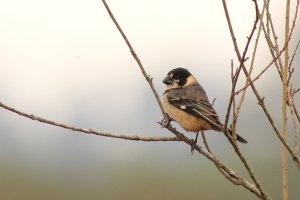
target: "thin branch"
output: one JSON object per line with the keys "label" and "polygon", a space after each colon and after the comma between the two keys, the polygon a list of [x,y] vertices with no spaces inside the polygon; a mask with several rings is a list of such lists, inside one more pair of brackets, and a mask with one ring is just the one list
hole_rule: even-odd
{"label": "thin branch", "polygon": [[[233,88],[235,78],[237,74],[237,70],[236,73],[233,73],[233,67],[234,69],[233,60],[231,60],[231,78],[232,86]],[[232,111],[232,116],[233,120],[235,118],[236,108],[236,103],[235,96],[233,96],[232,105],[233,113]],[[232,127],[232,136],[234,139],[235,140],[237,139],[236,132],[236,125],[235,121],[233,121],[232,125],[231,129]]]}
{"label": "thin branch", "polygon": [[288,72],[289,76],[287,82],[288,85],[290,85],[290,81],[293,73],[294,72],[294,68],[292,68],[292,63],[293,65],[294,58],[298,49],[300,43],[300,39],[297,44],[291,59],[289,65],[288,69],[289,67],[289,74]]}
{"label": "thin branch", "polygon": [[[284,59],[284,67],[282,73],[282,107],[281,105],[282,111],[282,136],[285,142],[287,139],[287,105],[288,87],[287,83],[288,79],[289,49],[288,42],[286,45]],[[287,154],[286,149],[282,143],[282,184],[283,200],[288,200],[288,184],[287,165]],[[290,5],[290,0],[286,0],[286,10],[285,19],[286,17],[285,24],[285,40],[286,42],[289,36],[289,25]]]}
{"label": "thin branch", "polygon": [[[275,55],[274,51],[276,51],[276,55],[281,54],[279,51],[278,38],[276,34],[269,9],[269,2],[268,0],[264,0],[264,6],[266,6],[267,10],[267,25],[268,29],[266,32],[262,17],[260,17],[260,19],[267,43],[269,47],[270,52],[273,58],[274,61],[275,59]],[[281,61],[280,57],[277,58],[278,62],[275,61],[274,63],[277,69],[279,75],[282,81],[282,77],[283,65]],[[289,38],[291,38],[291,36],[295,27],[296,23],[299,6],[299,0],[297,0],[296,9],[293,20],[293,24],[291,30]],[[291,77],[293,73],[294,69],[291,69],[291,65],[296,52],[300,41],[299,41],[295,50],[291,61],[289,65],[289,72],[288,85],[289,85]],[[288,102],[286,103],[290,106],[292,105],[298,119],[299,124],[300,122],[300,118],[298,117],[299,115],[296,108],[292,103]],[[270,33],[269,24],[271,24],[273,38],[275,42],[274,46],[270,38]],[[241,90],[244,89],[243,87]]]}
{"label": "thin branch", "polygon": [[[264,29],[264,31],[271,54],[273,57],[274,58],[275,56],[273,52],[273,48],[274,50],[275,48],[277,55],[278,53],[279,46],[277,41],[278,37],[276,35],[272,20],[270,12],[268,9],[269,9],[269,1],[267,2],[264,0],[264,5],[268,4],[267,9],[267,13],[269,22],[270,21],[272,29],[272,33],[274,38],[275,44],[275,46],[274,47],[270,39],[269,34],[268,35]],[[296,21],[297,19],[300,1],[300,0],[297,0],[296,7],[293,19],[292,26],[289,36],[289,40],[291,37],[293,32],[296,25]],[[292,74],[293,74],[294,68],[292,70],[291,67],[292,63],[296,52],[299,45],[300,41],[299,41],[294,52],[292,59],[289,64],[289,68],[288,79],[287,84],[289,85]],[[276,61],[275,64],[279,75],[282,81],[282,73],[283,65],[281,61],[280,56],[278,60],[279,62],[277,63]],[[300,118],[296,107],[295,104],[292,103],[288,101],[287,102],[288,107],[293,106],[293,108],[289,108],[294,110],[300,124]],[[290,92],[288,89],[288,96],[294,95],[289,93]],[[298,162],[298,166],[300,166],[300,162]],[[289,101],[292,98],[288,98]],[[279,67],[278,65],[279,63]]]}
{"label": "thin branch", "polygon": [[220,161],[212,154],[207,151],[197,144],[194,143],[194,140],[192,140],[185,136],[170,125],[169,124],[166,128],[175,134],[179,140],[184,142],[192,147],[193,146],[195,150],[201,154],[214,163],[217,168],[223,170],[223,172],[227,174],[225,177],[232,177],[235,181],[236,179],[236,185],[240,185],[247,189],[253,193],[259,198],[261,198],[259,190],[256,187],[256,186],[249,182],[244,178],[234,171],[226,166]]}
{"label": "thin branch", "polygon": [[298,49],[298,48],[300,44],[300,39],[297,44],[291,59],[289,65],[289,67],[290,69],[294,60],[294,58]]}
{"label": "thin branch", "polygon": [[[250,84],[250,85],[253,91],[253,92],[258,100],[258,104],[260,105],[264,112],[271,125],[277,136],[287,149],[292,157],[294,161],[299,168],[300,170],[300,159],[293,151],[287,142],[283,140],[283,139],[280,134],[280,132],[277,128],[274,121],[267,108],[264,102],[264,97],[261,97],[256,88],[254,84]],[[244,73],[246,77],[249,77],[249,74],[247,69],[243,62],[242,62],[242,58],[240,53],[239,48],[237,44],[235,35],[233,31],[231,23],[227,9],[226,2],[225,0],[222,0],[225,13],[230,31],[231,36],[236,54],[239,61],[242,63],[243,63],[242,68]],[[292,30],[290,33],[290,38],[291,36]],[[248,80],[251,82],[251,79]]]}
{"label": "thin branch", "polygon": [[156,90],[154,87],[153,82],[153,78],[148,74],[146,72],[141,62],[141,61],[136,53],[128,39],[120,26],[114,16],[105,0],[102,0],[103,3],[110,17],[116,26],[126,43],[132,55],[136,61],[139,66],[140,70],[141,70],[144,77],[150,86],[153,93],[154,94],[158,104],[164,117],[166,117],[167,114],[166,113],[164,110],[162,103]]}
{"label": "thin branch", "polygon": [[293,100],[293,97],[295,93],[300,91],[300,88],[297,89],[293,91],[290,91],[289,94],[289,99],[292,101],[290,102],[292,106],[296,116],[298,120],[298,123],[300,123],[300,115],[297,109],[296,110],[296,106]]}
{"label": "thin branch", "polygon": [[24,112],[18,110],[4,104],[0,102],[0,107],[15,113],[32,120],[39,121],[39,122],[55,126],[74,131],[101,136],[113,138],[117,138],[122,139],[140,141],[148,142],[161,141],[178,141],[178,138],[174,137],[147,137],[135,136],[119,135],[106,132],[101,132],[90,129],[88,129],[80,128],[61,123],[50,120],[43,118],[37,116],[32,114],[28,114]]}
{"label": "thin branch", "polygon": [[[275,56],[274,52],[275,50],[276,54],[280,54],[279,53],[278,36],[276,34],[273,22],[269,8],[270,1],[266,2],[266,0],[264,0],[264,5],[268,5],[266,6],[267,14],[266,12],[267,16],[268,31],[268,35],[266,35],[267,43],[269,44],[269,48],[271,53],[274,58]],[[280,56],[278,59],[278,64],[276,60],[275,65],[277,69],[279,75],[282,79],[283,68],[283,65]],[[272,42],[270,38],[270,27],[268,26],[272,26],[271,27],[273,38],[275,45]]]}
{"label": "thin branch", "polygon": [[212,154],[212,152],[210,148],[206,139],[204,131],[201,131],[201,135],[202,135],[203,142],[208,152]]}
{"label": "thin branch", "polygon": [[[249,82],[250,76],[254,67],[254,61],[255,61],[258,44],[261,33],[262,27],[262,21],[260,21],[260,23],[257,35],[254,46],[251,59],[249,73],[246,79],[245,84],[246,86],[248,82]],[[234,112],[233,123],[232,122],[233,130],[237,129],[236,128],[236,125],[238,117],[240,112],[245,98],[246,92],[248,90],[244,89],[239,101],[236,111]],[[260,19],[263,18],[265,10],[265,6],[264,4],[262,12],[260,15]]]}
{"label": "thin branch", "polygon": [[244,90],[251,85],[263,75],[277,60],[285,50],[287,46],[288,43],[285,43],[285,45],[281,50],[278,55],[274,58],[272,60],[256,77],[250,80],[250,78],[247,84],[245,86],[234,93],[236,95],[243,91]]}
{"label": "thin branch", "polygon": [[[237,77],[235,78],[236,80],[232,87],[231,97],[230,98],[228,106],[227,111],[224,128],[224,132],[226,136],[232,145],[234,149],[243,163],[249,174],[251,178],[254,182],[260,193],[260,198],[265,199],[270,199],[260,184],[253,171],[244,157],[240,151],[234,140],[230,137],[228,132],[226,129],[229,118],[229,114],[230,112],[234,94],[236,82],[238,78],[240,70],[243,68],[244,72],[246,70],[245,67],[244,62],[247,51],[253,35],[257,25],[259,12],[258,7],[256,0],[253,1],[255,5],[256,17],[255,21],[246,45],[242,56],[240,56],[239,50],[237,45],[236,40],[232,26],[227,7],[226,0],[222,0],[224,10],[228,25],[234,44],[235,50],[239,57],[240,66],[236,75]],[[247,72],[247,76],[248,78],[248,74]]]}
{"label": "thin branch", "polygon": [[[299,135],[297,125],[297,115],[293,105],[294,103],[293,96],[291,95],[288,96],[289,100],[287,100],[293,104],[290,106],[288,107],[290,107],[290,111],[292,119],[292,123],[294,131],[294,150],[295,154],[298,154],[299,156],[299,140],[298,142]],[[290,94],[292,93],[291,91]],[[299,121],[299,118],[298,119]]]}
{"label": "thin branch", "polygon": [[[284,47],[278,53],[278,44],[276,43],[277,46],[275,47],[277,55],[275,56],[271,51],[273,58],[272,60],[267,67],[263,70],[253,79],[251,81],[249,80],[248,84],[242,88],[235,92],[235,94],[239,94],[242,91],[248,87],[261,77],[275,62],[276,65],[276,61],[280,59],[280,57],[287,47],[292,37],[296,23],[298,11],[299,9],[299,0],[297,0],[297,2],[295,14],[294,16],[292,25],[291,30],[286,40],[285,39]],[[269,45],[269,49],[272,50],[272,48],[270,42],[271,41],[270,38],[266,40]],[[282,71],[277,67],[280,77],[282,78]],[[275,30],[273,30],[273,35],[275,35],[274,38],[278,38],[277,37],[275,33]],[[266,31],[264,30],[264,32],[266,36],[266,38],[268,37]],[[263,22],[262,25],[263,29],[264,29]],[[262,21],[262,18],[259,19]],[[272,21],[271,19],[268,20]],[[281,67],[280,67],[281,69],[283,68]],[[270,16],[269,17],[270,19]]]}
{"label": "thin branch", "polygon": [[[256,28],[259,18],[258,14],[259,16],[257,1],[255,0],[253,0],[255,7],[255,15],[256,15],[253,26],[244,49],[243,54],[240,60],[239,59],[240,65],[235,76],[235,78],[232,85],[232,89],[230,98],[228,104],[226,116],[224,124],[224,128],[226,129],[229,119],[230,112],[234,97],[234,93],[238,78],[243,65],[244,65],[245,60],[248,49],[249,46],[254,33],[256,29]],[[227,21],[230,19],[225,0],[223,0],[223,6],[224,8]],[[228,26],[230,30],[230,31],[233,35],[233,29],[231,23],[228,22]],[[234,38],[235,42],[236,42],[235,36]]]}
{"label": "thin branch", "polygon": [[[221,168],[217,167],[219,166],[215,164],[216,168],[220,171],[220,174],[221,172],[223,176],[234,184],[236,185],[240,185],[240,182],[236,179],[228,174]],[[210,148],[206,139],[205,134],[202,130],[201,132],[201,136],[202,135],[203,142],[208,152],[214,156],[215,156],[212,152]]]}

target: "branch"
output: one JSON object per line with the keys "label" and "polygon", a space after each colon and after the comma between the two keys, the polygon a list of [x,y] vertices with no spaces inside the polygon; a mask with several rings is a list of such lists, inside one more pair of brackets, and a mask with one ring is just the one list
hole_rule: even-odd
{"label": "branch", "polygon": [[287,83],[289,86],[290,80],[294,71],[294,67],[293,69],[292,66],[294,59],[295,56],[297,51],[300,44],[300,39],[297,44],[291,59],[289,65],[289,74],[288,72],[289,75]]}
{"label": "branch", "polygon": [[[287,142],[283,140],[282,135],[281,137],[280,132],[277,128],[274,121],[267,108],[264,102],[264,97],[261,97],[254,84],[252,82],[250,85],[252,89],[253,92],[258,100],[258,104],[260,105],[264,112],[271,125],[277,136],[287,149],[292,157],[294,161],[300,169],[300,159],[293,151]],[[247,69],[246,68],[246,67],[242,61],[242,59],[236,40],[235,35],[233,31],[232,27],[227,8],[226,1],[224,0],[222,0],[225,13],[230,31],[231,36],[236,54],[238,59],[242,64],[242,68],[244,73],[246,77],[249,77],[249,74]],[[290,37],[292,32],[292,30],[290,33]],[[248,80],[251,82],[251,79]],[[292,29],[294,27],[293,25]]]}
{"label": "branch", "polygon": [[[278,35],[276,34],[273,22],[269,8],[270,2],[270,0],[264,0],[264,6],[266,6],[267,13],[266,11],[267,19],[267,25],[268,31],[267,33],[265,29],[263,24],[263,28],[266,40],[269,47],[270,52],[274,59],[275,55],[274,52],[276,52],[276,54],[279,54]],[[275,65],[279,75],[282,80],[283,65],[280,56],[278,59],[278,62],[275,62]],[[272,34],[275,45],[273,44],[271,39],[270,36],[270,27],[271,25]],[[262,22],[262,19],[261,20]]]}
{"label": "branch", "polygon": [[[240,181],[238,180],[226,173],[226,171],[225,171],[216,164],[215,163],[216,168],[220,171],[220,174],[221,172],[223,176],[234,184],[236,185],[240,185]],[[205,134],[202,130],[201,133],[202,136],[203,142],[208,152],[214,156],[214,157],[216,156],[212,153],[210,148],[206,139]]]}
{"label": "branch", "polygon": [[[266,2],[268,0],[264,0],[264,5],[267,5],[267,11],[268,21],[266,22],[270,22],[272,30],[273,37],[275,42],[275,47],[272,43],[270,38],[270,34],[265,32],[264,25],[263,28],[267,42],[268,45],[272,56],[275,58],[274,51],[273,49],[275,49],[276,53],[279,54],[278,51],[279,48],[277,39],[278,39],[277,35],[276,35],[271,16],[269,9],[269,2],[270,1]],[[291,68],[292,63],[298,47],[300,42],[299,40],[291,60],[289,64],[289,68],[287,85],[289,85],[292,74],[293,74],[294,68]],[[297,0],[295,12],[293,19],[292,27],[289,36],[289,38],[291,38],[293,31],[295,27],[298,13],[300,1],[298,0]],[[279,57],[278,62],[279,63],[275,62],[276,67],[278,71],[279,77],[280,75],[281,80],[283,80],[282,77],[283,65]],[[289,107],[291,107],[292,105],[293,108],[289,108],[294,110],[300,124],[300,118],[297,109],[295,105],[289,101],[290,99],[289,97],[287,103]],[[294,95],[289,93],[291,91],[288,91],[288,96]],[[300,166],[300,164],[298,161],[298,166]],[[261,19],[260,19],[261,21],[263,20]]]}
{"label": "branch", "polygon": [[[247,79],[246,77],[245,86],[249,82],[250,76],[254,67],[254,61],[255,61],[258,44],[261,33],[262,27],[262,19],[261,21],[260,19],[260,23],[258,31],[255,42],[252,54],[250,65],[249,73]],[[239,101],[236,111],[234,111],[233,116],[232,128],[233,132],[236,130],[236,126],[237,120],[239,116],[241,109],[242,105],[243,105],[246,93],[247,90],[245,89],[242,94]],[[260,18],[261,19],[263,18],[266,7],[265,4],[264,4],[262,12],[259,16]]]}
{"label": "branch", "polygon": [[289,67],[290,69],[292,64],[297,51],[300,44],[300,39],[297,44],[293,54],[291,60],[289,64]]}
{"label": "branch", "polygon": [[214,155],[207,151],[197,144],[194,143],[194,140],[192,140],[185,136],[170,125],[166,127],[166,128],[175,134],[179,140],[184,142],[192,147],[198,152],[214,163],[218,170],[222,170],[226,175],[222,174],[229,180],[231,179],[228,177],[232,177],[232,182],[236,185],[240,185],[247,189],[253,193],[259,198],[261,198],[260,192],[257,188],[256,186],[249,182],[244,178],[234,171],[226,166],[214,156]]}
{"label": "branch", "polygon": [[[233,81],[231,94],[230,99],[228,104],[226,118],[224,123],[224,127],[228,127],[227,126],[229,119],[230,112],[234,97],[235,96],[234,93],[238,78],[243,65],[244,65],[245,60],[248,49],[249,46],[254,33],[255,32],[259,17],[257,1],[255,0],[254,0],[255,8],[255,13],[256,15],[254,23],[249,36],[241,58],[239,61],[240,63],[240,65],[234,77],[235,77]],[[226,19],[227,19],[229,28],[231,34],[234,34],[232,26],[230,21],[228,21],[230,19],[226,4],[225,0],[223,2],[223,6],[225,11]],[[235,36],[234,39],[236,42]]]}
{"label": "branch", "polygon": [[298,123],[300,123],[300,115],[297,109],[296,110],[296,106],[293,100],[294,95],[295,93],[300,91],[300,88],[296,89],[290,89],[289,95],[288,95],[292,108],[293,109],[296,116],[298,120]]}
{"label": "branch", "polygon": [[[299,135],[297,125],[297,118],[299,123],[299,115],[297,111],[297,110],[293,109],[295,108],[292,91],[290,91],[288,97],[286,98],[290,99],[288,101],[293,105],[289,106],[290,108],[291,115],[292,119],[292,123],[294,131],[294,150],[295,154],[298,154],[299,156],[299,140],[298,142]],[[290,90],[292,90],[291,88]]]}
{"label": "branch", "polygon": [[[234,85],[233,83],[231,95],[229,102],[229,104],[227,110],[226,118],[224,127],[226,127],[229,119],[229,115],[234,95],[235,85],[236,87],[236,82],[238,78],[240,70],[243,68],[244,72],[246,69],[244,63],[245,58],[250,42],[255,30],[257,25],[259,12],[258,7],[256,0],[254,0],[256,14],[256,18],[252,29],[243,53],[243,55],[241,58],[234,33],[229,15],[226,2],[225,0],[222,0],[223,6],[227,21],[228,25],[232,38],[234,44],[235,50],[239,58],[240,66],[236,75]],[[224,128],[224,132],[226,136],[232,145],[234,149],[243,163],[249,174],[251,178],[254,182],[260,193],[260,198],[265,199],[270,199],[270,198],[264,191],[258,180],[254,174],[253,170],[250,167],[248,163],[240,151],[236,143],[229,135],[228,131]],[[249,77],[248,74],[247,72],[247,77]]]}
{"label": "branch", "polygon": [[[285,142],[287,138],[287,105],[288,87],[287,83],[288,79],[289,55],[289,49],[288,42],[287,42],[285,50],[284,61],[284,67],[282,73],[282,107],[281,105],[282,111],[282,136],[284,140]],[[287,165],[287,156],[286,149],[282,143],[282,184],[283,198],[284,200],[288,200],[288,184]],[[285,24],[285,40],[287,40],[289,36],[289,25],[290,5],[290,0],[286,0],[286,12],[285,19],[286,17]]]}
{"label": "branch", "polygon": [[[252,84],[257,80],[278,60],[279,60],[281,55],[286,49],[290,40],[291,40],[292,34],[294,30],[296,22],[298,10],[299,8],[299,0],[297,2],[296,9],[293,21],[293,24],[290,32],[286,38],[284,45],[284,46],[278,53],[278,48],[277,37],[274,28],[272,30],[276,44],[275,49],[277,49],[276,54],[277,52],[277,56],[274,55],[272,51],[272,47],[271,40],[267,34],[267,32],[265,31],[262,17],[260,17],[261,23],[261,25],[264,31],[265,35],[267,39],[267,43],[269,44],[269,48],[273,57],[272,61],[264,68],[255,78],[248,82],[248,84],[239,90],[235,92],[235,94],[239,94],[240,92],[244,90]],[[282,71],[283,67],[281,66],[279,67],[281,68],[277,67],[280,77],[282,78]],[[268,19],[271,23],[271,26],[273,27],[271,18],[268,8],[267,6]],[[291,65],[293,58],[294,57],[299,44],[299,42],[297,45],[290,64]],[[264,7],[266,4],[265,2]]]}
{"label": "branch", "polygon": [[252,79],[249,78],[249,80],[247,84],[245,86],[234,93],[236,95],[243,91],[244,90],[251,85],[263,75],[275,62],[279,59],[281,55],[286,49],[288,45],[288,43],[285,43],[285,45],[281,50],[278,55],[274,58],[272,60],[256,77]]}
{"label": "branch", "polygon": [[167,117],[167,115],[165,111],[164,110],[162,103],[156,90],[154,87],[153,82],[152,83],[153,78],[149,75],[146,72],[138,56],[132,46],[122,29],[115,18],[108,5],[105,0],[102,0],[103,3],[110,17],[116,26],[126,43],[132,55],[136,61],[139,66],[140,70],[141,70],[144,77],[150,86],[153,93],[154,94],[158,104],[164,117]]}
{"label": "branch", "polygon": [[101,136],[113,138],[117,138],[122,139],[140,141],[148,142],[161,141],[177,141],[179,140],[175,137],[147,137],[135,136],[119,135],[106,132],[101,132],[90,129],[85,129],[72,126],[65,124],[60,123],[50,120],[36,116],[32,114],[28,114],[24,112],[15,109],[4,104],[0,102],[0,107],[20,115],[27,118],[47,124],[67,129],[74,131]]}

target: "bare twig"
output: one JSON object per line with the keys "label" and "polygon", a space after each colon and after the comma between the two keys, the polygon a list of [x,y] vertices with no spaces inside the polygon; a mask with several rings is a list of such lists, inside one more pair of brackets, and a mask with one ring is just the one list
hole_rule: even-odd
{"label": "bare twig", "polygon": [[146,72],[138,56],[132,46],[122,29],[115,18],[108,5],[105,0],[102,0],[103,3],[109,15],[119,31],[126,43],[132,55],[136,61],[139,66],[140,70],[141,70],[144,77],[150,86],[153,93],[154,94],[158,104],[164,117],[166,117],[166,113],[164,110],[162,103],[156,90],[154,87],[153,82],[152,83],[153,78],[148,74]]}
{"label": "bare twig", "polygon": [[[282,136],[284,141],[286,141],[287,137],[287,105],[288,87],[287,83],[288,79],[288,73],[289,49],[288,42],[287,42],[285,50],[284,61],[284,67],[282,73],[282,125]],[[282,182],[283,200],[288,200],[288,184],[287,165],[287,155],[285,146],[282,143]],[[290,5],[290,0],[286,0],[286,13],[285,18],[286,16],[285,25],[285,41],[287,41],[289,36],[289,25]]]}
{"label": "bare twig", "polygon": [[211,150],[206,139],[204,131],[201,131],[201,135],[202,135],[203,142],[208,152],[212,154]]}
{"label": "bare twig", "polygon": [[282,54],[285,50],[287,46],[288,43],[285,43],[285,45],[281,50],[278,55],[274,58],[272,60],[256,77],[250,80],[250,78],[247,84],[245,86],[234,93],[236,95],[243,91],[244,90],[251,85],[263,75],[277,60]]}
{"label": "bare twig", "polygon": [[[290,91],[290,96],[288,96],[289,100],[287,101],[291,102],[292,105],[290,107],[289,105],[292,119],[292,123],[294,131],[294,150],[295,154],[299,155],[299,142],[298,140],[299,136],[297,124],[297,116],[296,112],[298,112],[294,110],[294,105],[293,107],[294,102],[293,97],[295,97],[291,94],[294,92]],[[298,119],[299,121],[299,118]]]}
{"label": "bare twig", "polygon": [[[235,94],[239,94],[242,91],[248,87],[261,77],[261,75],[265,73],[275,62],[276,65],[276,61],[280,59],[280,57],[287,47],[290,40],[291,40],[294,29],[296,24],[297,16],[299,8],[299,0],[297,0],[297,2],[295,14],[294,16],[292,25],[291,30],[288,36],[285,41],[283,48],[282,48],[280,52],[279,49],[277,41],[275,45],[276,53],[277,55],[275,56],[273,52],[272,53],[273,48],[271,40],[268,35],[264,28],[264,26],[261,17],[260,19],[262,23],[262,27],[264,31],[267,41],[268,45],[269,43],[269,48],[273,57],[272,61],[253,79],[251,81],[249,80],[248,84],[242,88],[235,92]],[[280,77],[282,78],[282,71],[283,67],[281,66],[282,67],[277,67]],[[275,39],[277,40],[277,36],[276,35],[275,30],[273,30],[273,34]],[[268,14],[269,21],[271,21],[272,22],[270,14]],[[267,12],[269,12],[268,9],[267,7]],[[281,63],[280,61],[279,64]]]}
{"label": "bare twig", "polygon": [[[233,60],[231,60],[231,76],[232,88],[234,84],[234,80],[236,79],[237,71],[234,73],[233,72],[234,65],[233,64]],[[235,96],[233,96],[232,105],[233,113],[232,111],[232,116],[233,120],[235,118],[236,108],[236,103]],[[231,129],[232,127],[232,136],[234,139],[235,140],[237,139],[236,132],[236,124],[234,120],[233,121]]]}
{"label": "bare twig", "polygon": [[[254,23],[249,36],[243,52],[243,54],[240,60],[240,64],[237,71],[234,76],[235,76],[234,80],[233,81],[231,95],[228,104],[226,116],[224,124],[225,129],[226,129],[229,119],[230,112],[231,108],[233,102],[235,89],[238,78],[243,65],[244,65],[245,60],[248,49],[249,46],[254,33],[255,32],[259,17],[258,15],[259,15],[257,2],[258,1],[254,0],[255,10],[256,17],[255,18]],[[226,4],[225,1],[225,0],[223,1],[223,5],[225,12],[225,13],[227,20],[230,19]],[[228,22],[228,25],[231,33],[233,34],[233,29],[231,23]],[[234,39],[236,42],[235,36]]]}
{"label": "bare twig", "polygon": [[[262,28],[262,21],[260,21],[260,23],[257,35],[255,42],[251,59],[249,73],[246,79],[245,84],[246,86],[249,81],[250,77],[250,76],[254,67],[254,63],[256,55],[258,44]],[[248,90],[244,89],[242,94],[239,100],[239,102],[236,111],[234,113],[233,121],[232,125],[234,130],[236,129],[236,125],[238,117],[240,112],[245,98],[246,92]],[[264,4],[262,13],[259,15],[261,16],[260,19],[264,17],[263,16],[265,11],[265,6]]]}
{"label": "bare twig", "polygon": [[[236,40],[232,26],[227,7],[226,0],[222,0],[223,6],[227,21],[228,25],[232,38],[234,44],[235,50],[239,58],[240,64],[239,71],[238,69],[236,80],[238,79],[239,73],[242,68],[243,68],[244,72],[247,71],[244,64],[244,60],[252,37],[256,28],[256,24],[257,26],[259,12],[258,7],[256,0],[253,1],[255,5],[256,17],[255,21],[246,45],[243,54],[243,56],[240,56],[239,50],[237,45]],[[253,171],[250,167],[248,163],[240,151],[234,140],[230,137],[226,128],[224,128],[224,132],[226,136],[229,140],[240,159],[243,163],[249,174],[251,178],[254,182],[260,193],[260,198],[265,199],[269,199],[268,195],[264,192],[264,190],[260,184]],[[227,110],[226,118],[224,127],[227,127],[227,125],[229,118],[230,109],[232,104],[235,88],[236,82],[235,82],[232,88],[231,96]],[[246,75],[248,78],[248,73]]]}
{"label": "bare twig", "polygon": [[297,44],[291,59],[289,65],[289,67],[290,69],[294,60],[294,58],[298,49],[298,48],[300,44],[300,39]]}
{"label": "bare twig", "polygon": [[[220,174],[221,172],[223,176],[234,184],[236,185],[240,185],[239,180],[235,179],[235,177],[233,177],[226,173],[227,172],[222,169],[223,168],[218,168],[220,167],[214,163],[216,167],[220,172]],[[205,134],[202,130],[201,132],[201,136],[202,135],[203,142],[208,152],[214,156],[210,148],[206,139]]]}
{"label": "bare twig", "polygon": [[289,65],[289,74],[288,72],[289,76],[287,82],[288,85],[290,85],[290,80],[294,71],[294,67],[293,69],[292,66],[294,59],[295,56],[297,51],[300,44],[300,39],[297,44],[291,59]]}
{"label": "bare twig", "polygon": [[122,139],[140,141],[150,142],[159,141],[177,141],[179,140],[175,137],[145,137],[137,136],[119,135],[106,132],[94,131],[96,130],[80,128],[61,123],[50,120],[43,118],[37,116],[32,114],[28,114],[24,112],[18,110],[4,104],[0,102],[0,107],[20,115],[27,118],[47,124],[59,127],[70,130],[84,133],[91,134],[113,138],[117,138]]}
{"label": "bare twig", "polygon": [[204,156],[208,159],[213,162],[218,169],[223,171],[226,175],[225,177],[229,180],[231,179],[227,177],[232,177],[233,183],[237,185],[240,185],[247,189],[253,193],[259,198],[261,198],[260,193],[256,186],[249,182],[234,171],[226,166],[214,156],[214,155],[207,151],[197,144],[194,144],[194,140],[192,140],[185,136],[181,133],[176,130],[176,129],[169,125],[166,128],[175,134],[179,140],[184,142],[189,145],[194,147],[195,150]]}
{"label": "bare twig", "polygon": [[289,93],[289,99],[292,101],[290,102],[292,106],[296,116],[298,120],[298,123],[300,123],[300,116],[298,110],[297,111],[296,106],[293,100],[293,97],[295,93],[300,91],[300,88],[296,89],[291,89],[291,91]]}
{"label": "bare twig", "polygon": [[[273,49],[275,49],[277,54],[279,54],[278,52],[279,46],[277,41],[278,39],[277,35],[276,35],[271,16],[268,5],[267,7],[267,12],[269,22],[270,21],[272,29],[272,33],[275,43],[275,47],[272,43],[270,38],[270,34],[267,34],[265,30],[264,31],[269,48],[272,56],[275,58],[275,54],[273,53]],[[300,2],[300,0],[297,0],[296,3],[296,7],[293,19],[291,30],[289,36],[289,40],[291,37],[293,32],[296,25],[296,21],[297,19]],[[294,52],[292,59],[290,62],[289,67],[288,79],[287,83],[289,87],[290,80],[294,70],[294,68],[291,68],[292,63],[300,41],[299,41]],[[279,75],[282,80],[282,77],[283,65],[279,56],[278,62],[279,60],[278,64],[276,61],[275,64]],[[287,101],[288,106],[293,106],[293,108],[289,108],[294,110],[300,124],[300,120],[298,112],[296,107],[295,104],[290,103],[292,102]],[[266,4],[269,5],[269,1],[265,0],[264,1],[265,6]],[[289,93],[291,91],[288,91],[288,95],[288,96],[292,95],[294,95]],[[300,166],[300,164],[298,161],[298,166]],[[289,97],[288,100],[290,99]]]}
{"label": "bare twig", "polygon": [[[274,50],[278,56],[279,52],[278,37],[276,34],[273,22],[270,11],[269,7],[270,3],[270,1],[268,0],[266,3],[266,0],[264,0],[264,6],[266,6],[267,13],[266,11],[267,16],[268,34],[266,34],[265,30],[264,30],[266,38],[272,56],[275,57],[275,55]],[[279,56],[278,61],[279,62],[275,61],[275,65],[277,69],[279,75],[282,79],[283,67],[283,65],[280,57]],[[273,38],[275,45],[273,44],[271,39],[270,36],[270,25],[271,27]],[[264,29],[264,25],[263,28]]]}
{"label": "bare twig", "polygon": [[[300,159],[293,151],[287,142],[283,140],[282,136],[281,136],[280,132],[277,128],[274,121],[267,108],[264,102],[264,98],[260,96],[254,84],[252,82],[250,85],[253,91],[253,92],[258,100],[258,104],[260,105],[264,112],[271,125],[277,136],[287,149],[292,157],[294,161],[299,168],[300,170]],[[226,2],[225,0],[222,0],[229,28],[233,43],[234,47],[238,60],[242,63],[243,63],[242,68],[244,73],[246,77],[249,77],[249,74],[247,69],[243,62],[242,61],[242,57],[240,53],[239,48],[237,44],[235,35],[233,31],[231,23],[227,9]],[[291,30],[289,39],[291,36],[292,31]],[[248,80],[251,82],[251,79]]]}

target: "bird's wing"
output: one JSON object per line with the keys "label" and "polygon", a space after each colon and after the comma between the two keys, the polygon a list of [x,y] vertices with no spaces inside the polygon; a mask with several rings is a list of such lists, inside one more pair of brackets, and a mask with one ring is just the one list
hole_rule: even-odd
{"label": "bird's wing", "polygon": [[177,108],[194,116],[197,117],[207,120],[207,122],[211,124],[215,129],[220,130],[222,129],[222,125],[216,112],[210,103],[205,99],[201,99],[181,98],[179,97],[175,98],[171,96],[167,97],[170,104],[171,104]]}

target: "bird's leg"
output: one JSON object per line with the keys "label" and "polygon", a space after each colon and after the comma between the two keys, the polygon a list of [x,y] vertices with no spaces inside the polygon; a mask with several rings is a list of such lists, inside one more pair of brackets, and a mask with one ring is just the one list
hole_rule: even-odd
{"label": "bird's leg", "polygon": [[191,150],[192,156],[195,148],[195,146],[197,143],[198,136],[199,132],[197,132],[196,135],[195,139],[192,145],[191,146]]}

